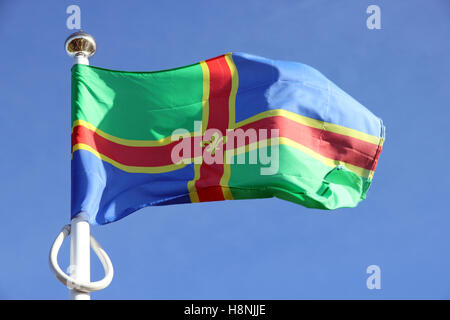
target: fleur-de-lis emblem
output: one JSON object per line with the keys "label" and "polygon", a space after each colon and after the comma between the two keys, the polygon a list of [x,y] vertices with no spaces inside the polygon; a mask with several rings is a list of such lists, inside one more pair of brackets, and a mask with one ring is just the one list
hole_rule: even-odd
{"label": "fleur-de-lis emblem", "polygon": [[220,150],[220,144],[222,144],[222,145],[226,143],[227,138],[228,137],[219,135],[220,134],[216,132],[212,135],[210,140],[204,140],[201,142],[201,146],[203,147],[207,145],[206,150],[206,151],[210,152],[210,154],[214,156],[216,151],[216,150]]}

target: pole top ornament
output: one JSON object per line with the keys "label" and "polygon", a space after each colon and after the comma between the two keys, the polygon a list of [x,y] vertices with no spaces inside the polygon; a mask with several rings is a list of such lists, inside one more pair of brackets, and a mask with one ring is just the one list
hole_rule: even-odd
{"label": "pole top ornament", "polygon": [[80,55],[84,56],[88,58],[94,55],[96,51],[96,41],[91,35],[80,30],[80,31],[76,32],[72,34],[66,39],[65,44],[65,49],[68,55],[72,57],[78,56]]}

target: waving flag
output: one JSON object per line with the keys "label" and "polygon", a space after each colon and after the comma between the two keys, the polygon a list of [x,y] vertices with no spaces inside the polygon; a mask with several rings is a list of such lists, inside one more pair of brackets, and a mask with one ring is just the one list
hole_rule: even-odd
{"label": "waving flag", "polygon": [[381,120],[313,68],[299,63],[271,60],[246,54],[232,54],[224,55],[182,68],[152,72],[123,72],[76,64],[72,71],[72,217],[84,211],[91,224],[103,224],[115,221],[143,207],[197,202],[276,197],[312,208],[327,209],[356,206],[365,197],[371,183],[384,140],[384,127]]}

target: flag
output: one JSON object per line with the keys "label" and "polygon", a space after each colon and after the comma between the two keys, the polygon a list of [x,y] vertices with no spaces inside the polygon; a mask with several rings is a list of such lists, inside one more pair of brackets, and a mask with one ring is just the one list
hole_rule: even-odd
{"label": "flag", "polygon": [[110,70],[81,64],[74,65],[72,69],[71,217],[83,212],[91,224],[105,224],[118,220],[143,207],[212,201],[277,197],[309,208],[330,209],[355,206],[364,199],[371,183],[384,140],[384,126],[380,119],[312,67],[296,62],[277,61],[242,53],[230,53],[191,65],[169,70],[150,72],[130,72]]}

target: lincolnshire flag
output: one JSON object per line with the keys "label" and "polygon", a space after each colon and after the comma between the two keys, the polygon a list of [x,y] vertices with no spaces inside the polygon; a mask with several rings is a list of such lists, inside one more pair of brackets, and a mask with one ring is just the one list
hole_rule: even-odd
{"label": "lincolnshire flag", "polygon": [[275,197],[297,203],[309,208],[330,209],[355,206],[365,197],[370,185],[384,139],[384,127],[381,120],[313,68],[299,63],[271,60],[243,53],[224,55],[195,64],[175,69],[152,72],[123,72],[77,64],[72,67],[72,217],[84,211],[91,224],[104,224],[118,220],[143,207],[197,202]]}

